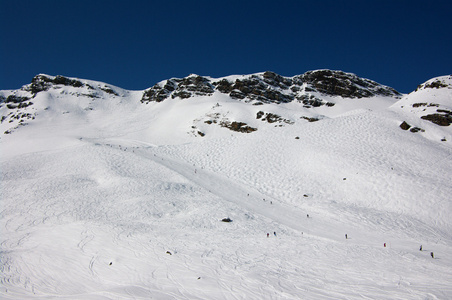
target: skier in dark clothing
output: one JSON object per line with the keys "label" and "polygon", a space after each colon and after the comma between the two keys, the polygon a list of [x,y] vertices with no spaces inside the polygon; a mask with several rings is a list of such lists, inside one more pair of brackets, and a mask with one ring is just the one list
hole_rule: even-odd
{"label": "skier in dark clothing", "polygon": [[276,237],[276,232],[274,232],[274,236]]}
{"label": "skier in dark clothing", "polygon": [[422,251],[422,245],[421,245],[419,250]]}
{"label": "skier in dark clothing", "polygon": [[432,251],[430,254],[433,259],[434,257],[434,253]]}
{"label": "skier in dark clothing", "polygon": [[348,239],[348,235],[346,234],[345,233],[345,238]]}

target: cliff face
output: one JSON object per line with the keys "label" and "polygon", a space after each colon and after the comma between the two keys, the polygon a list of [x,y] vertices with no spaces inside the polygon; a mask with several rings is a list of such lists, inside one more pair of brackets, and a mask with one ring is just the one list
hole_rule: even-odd
{"label": "cliff face", "polygon": [[145,103],[152,101],[160,102],[170,97],[174,98],[178,97],[182,99],[197,96],[210,96],[216,91],[227,94],[233,99],[266,103],[287,103],[293,101],[301,102],[308,106],[335,105],[319,99],[318,95],[339,96],[346,98],[366,98],[376,96],[385,96],[401,98],[401,94],[392,88],[381,85],[371,80],[361,78],[353,74],[340,71],[324,70],[318,70],[291,77],[284,77],[272,72],[267,72],[239,77],[232,79],[227,77],[215,80],[197,75],[191,75],[183,79],[174,78],[159,83],[144,91],[141,101]]}

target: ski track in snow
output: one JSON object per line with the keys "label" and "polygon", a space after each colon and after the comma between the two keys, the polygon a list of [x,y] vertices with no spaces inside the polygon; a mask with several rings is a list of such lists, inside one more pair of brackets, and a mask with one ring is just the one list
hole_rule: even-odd
{"label": "ski track in snow", "polygon": [[[178,195],[185,190],[199,194],[205,200],[210,197],[220,200],[223,213],[204,225],[211,227],[202,234],[186,233],[200,228],[196,221],[182,229],[171,227],[171,220],[165,220],[165,210],[160,210],[147,202],[128,212],[127,205],[113,210],[115,203],[108,209],[94,197],[82,199],[73,207],[54,207],[58,204],[51,199],[29,209],[24,223],[10,219],[3,223],[8,232],[15,232],[17,236],[2,241],[2,248],[23,251],[23,255],[8,256],[2,249],[2,298],[14,298],[15,290],[22,286],[29,293],[20,297],[57,297],[63,295],[95,299],[115,297],[144,299],[151,296],[164,299],[239,299],[250,298],[288,299],[305,295],[310,298],[379,297],[405,298],[408,292],[414,296],[423,294],[423,289],[440,290],[446,295],[452,291],[441,284],[435,287],[433,279],[423,286],[418,286],[418,276],[397,276],[397,269],[391,272],[394,255],[400,260],[407,260],[413,265],[412,272],[425,272],[425,255],[388,243],[388,249],[381,250],[381,245],[353,239],[346,241],[335,220],[316,216],[306,219],[304,210],[290,206],[276,198],[202,167],[161,155],[155,147],[130,147],[97,143],[89,153],[103,162],[103,167],[93,166],[97,173],[92,179],[74,180],[73,175],[68,175],[72,185],[90,186],[95,182],[106,187],[105,191],[109,196],[127,191],[130,204],[136,206],[142,186],[149,183],[149,177],[139,180],[151,168],[160,170],[162,176],[171,176],[172,182],[160,182],[154,186],[160,194],[175,190]],[[62,283],[62,278],[55,278],[53,272],[58,263],[75,269],[67,275],[67,282],[59,289],[55,282]],[[39,258],[33,257],[33,247],[55,253],[54,249],[64,250],[59,257],[49,257],[41,253]],[[73,188],[60,183],[46,183],[53,190],[50,194],[64,193]],[[31,265],[26,271],[6,267],[16,265],[26,268],[28,259],[50,267],[42,269]],[[222,243],[211,244],[212,228],[216,239],[223,234],[227,247],[216,248]],[[360,283],[352,288],[343,280],[344,275],[359,278]],[[140,223],[140,219],[155,217],[165,225]],[[44,240],[57,241],[62,238],[60,231],[67,240],[58,245],[46,244]],[[217,221],[229,215],[235,221],[228,225]],[[276,230],[278,236],[267,238],[264,232]],[[246,243],[229,244],[241,238],[246,238]],[[122,275],[111,274],[116,265]],[[78,260],[67,265],[71,256]],[[22,273],[31,274],[29,278],[20,277]],[[53,226],[62,226],[61,230],[52,230]],[[443,270],[442,275],[450,276],[450,272]],[[188,204],[184,209],[197,209]],[[56,215],[45,215],[49,211],[54,211]],[[196,241],[205,234],[207,239]],[[72,286],[75,277],[78,287]],[[124,214],[128,217],[120,224]],[[74,273],[83,274],[84,279]],[[212,217],[202,214],[201,218]],[[82,169],[87,166],[72,167]],[[169,227],[159,231],[164,225]],[[25,191],[32,194],[37,191]],[[248,237],[239,237],[241,233]],[[374,268],[377,263],[377,275]],[[425,276],[419,276],[425,282]]]}
{"label": "ski track in snow", "polygon": [[[197,293],[206,294],[198,299],[208,298],[212,295],[205,292],[204,287],[192,290],[197,271],[203,269],[202,281],[205,276],[216,279],[216,290],[220,290],[222,294],[213,293],[216,297],[241,299],[252,290],[257,297],[281,299],[294,297],[299,291],[301,296],[306,293],[314,297],[328,297],[324,290],[334,290],[338,298],[349,296],[350,290],[339,286],[345,282],[338,281],[336,272],[359,278],[363,281],[364,290],[354,286],[352,296],[369,295],[370,286],[376,286],[374,270],[367,270],[370,264],[366,260],[375,261],[379,259],[391,261],[388,254],[381,251],[381,246],[350,240],[350,246],[343,247],[342,232],[334,229],[336,225],[333,221],[317,217],[305,218],[304,211],[285,205],[276,199],[215,173],[189,164],[155,154],[152,148],[138,148],[125,150],[124,146],[111,146],[97,144],[95,153],[105,161],[108,170],[117,176],[126,179],[121,181],[122,188],[132,193],[137,190],[139,183],[126,180],[137,173],[136,166],[125,159],[126,154],[118,155],[119,151],[132,153],[146,161],[177,174],[178,180],[185,183],[174,183],[163,188],[178,189],[190,185],[192,190],[203,189],[220,201],[226,201],[236,208],[231,211],[244,210],[244,215],[250,218],[252,223],[256,218],[277,228],[278,237],[269,239],[265,238],[265,230],[254,228],[262,241],[253,241],[247,250],[262,247],[262,242],[271,243],[275,249],[262,253],[255,251],[248,253],[240,249],[224,253],[219,249],[203,251],[198,257],[188,254],[190,249],[195,253],[204,247],[202,242],[192,242],[177,238],[161,240],[159,236],[151,236],[149,245],[143,244],[143,238],[132,239],[136,231],[143,232],[139,225],[131,228],[116,225],[121,216],[106,216],[93,214],[89,219],[111,223],[111,232],[104,233],[91,229],[90,220],[79,229],[79,238],[74,240],[75,248],[86,254],[88,276],[106,286],[118,284],[118,280],[110,280],[105,272],[108,261],[105,251],[92,251],[94,240],[110,238],[109,244],[127,254],[120,257],[123,262],[112,260],[112,266],[119,264],[138,264],[152,253],[159,266],[152,273],[152,282],[169,297],[180,298],[198,298]],[[143,283],[142,286],[123,287],[122,292],[131,297],[147,297],[153,293]],[[418,261],[419,257],[399,249],[388,247],[392,254],[409,261]],[[396,282],[402,291],[412,284],[395,275],[389,282]],[[36,288],[29,286],[29,279],[18,278],[16,282],[24,285],[35,294]],[[355,266],[347,273],[347,263],[354,264],[357,260],[363,263],[363,270]],[[346,261],[332,268],[327,262],[332,258]],[[171,243],[179,244],[169,256],[165,251]],[[19,248],[23,239],[28,239],[26,235],[14,245],[10,244],[7,248]],[[288,248],[283,244],[288,240],[279,240],[281,235],[291,239]],[[96,180],[104,184],[111,184],[102,180],[109,176],[103,177],[101,173]],[[277,254],[279,253],[296,257],[288,260]],[[380,289],[376,289],[373,297],[382,297]],[[193,283],[184,284],[185,278],[192,277]],[[124,271],[129,273],[137,271],[124,266]],[[251,274],[257,277],[251,280],[242,274]],[[39,287],[47,286],[50,288],[53,284],[44,282]],[[79,213],[78,217],[90,215],[85,211]],[[35,220],[28,226],[32,227],[40,223]],[[352,259],[367,253],[367,258]],[[312,270],[307,271],[304,267],[316,265]],[[395,296],[397,291],[392,290],[388,295]],[[165,286],[172,286],[171,290],[165,291]],[[19,227],[14,230],[19,233],[23,228]],[[301,245],[295,240],[304,240]],[[117,210],[106,210],[121,214]],[[63,292],[54,290],[55,295]],[[149,230],[149,226],[145,226],[144,231]],[[115,148],[104,151],[106,147]],[[43,210],[50,209],[48,204]],[[316,278],[312,282],[308,278]],[[232,284],[240,281],[240,285]],[[85,206],[92,209],[93,205]],[[52,281],[52,275],[47,280]],[[321,283],[317,278],[323,278]],[[4,282],[10,284],[11,280]]]}

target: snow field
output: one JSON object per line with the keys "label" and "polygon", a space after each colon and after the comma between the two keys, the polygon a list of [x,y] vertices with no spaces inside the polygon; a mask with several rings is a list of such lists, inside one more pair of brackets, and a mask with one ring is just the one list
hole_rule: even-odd
{"label": "snow field", "polygon": [[[364,220],[356,220],[356,228],[342,224],[337,220],[312,214],[308,220],[304,212],[272,197],[260,199],[268,196],[235,180],[180,160],[161,156],[157,148],[130,147],[80,141],[81,145],[73,149],[29,156],[6,164],[6,170],[21,170],[2,172],[5,198],[13,200],[2,213],[2,226],[10,237],[1,244],[10,251],[2,254],[2,266],[21,266],[20,270],[2,269],[2,297],[13,299],[15,291],[20,298],[77,297],[97,299],[165,297],[169,299],[244,298],[288,299],[306,296],[310,298],[347,297],[405,297],[407,292],[426,296],[424,288],[447,294],[451,291],[438,283],[450,278],[450,271],[427,259],[429,248],[424,245],[425,253],[416,251],[418,246],[413,240],[388,242],[387,248],[373,240],[379,233],[359,231],[358,224]],[[356,230],[348,233],[352,238],[346,241],[339,227]],[[232,217],[233,223],[218,222],[222,217]],[[398,232],[395,220],[389,227],[395,228],[388,236]],[[451,244],[445,246],[435,245],[435,249],[447,249]],[[32,189],[20,190],[24,182]],[[277,237],[265,235],[277,231]],[[62,177],[61,170],[69,170]],[[20,211],[27,204],[28,211]],[[407,262],[411,272],[406,272]],[[35,195],[31,202],[28,195]],[[350,277],[354,283],[350,289]]]}

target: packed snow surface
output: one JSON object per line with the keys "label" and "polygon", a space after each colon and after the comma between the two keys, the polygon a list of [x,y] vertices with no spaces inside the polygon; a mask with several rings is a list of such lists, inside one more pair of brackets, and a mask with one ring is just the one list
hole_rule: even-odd
{"label": "packed snow surface", "polygon": [[[423,109],[452,109],[451,82],[448,76],[439,78],[450,88],[424,88],[398,99],[379,97],[357,99],[329,98],[336,106],[305,109],[300,103],[252,105],[215,92],[213,96],[168,99],[159,103],[140,104],[141,92],[115,89],[117,96],[101,95],[97,98],[75,95],[76,88],[64,86],[37,94],[30,109],[37,118],[1,137],[0,298],[5,299],[452,299],[452,135],[451,126],[440,126],[419,118]],[[214,121],[240,121],[258,129],[250,133],[234,132]],[[258,111],[275,113],[289,122],[267,123],[255,117]],[[399,126],[404,120],[424,131],[414,132],[402,130]],[[317,117],[319,121],[310,123],[302,117]],[[228,217],[233,222],[221,222]],[[412,104],[428,102],[423,106]]]}

